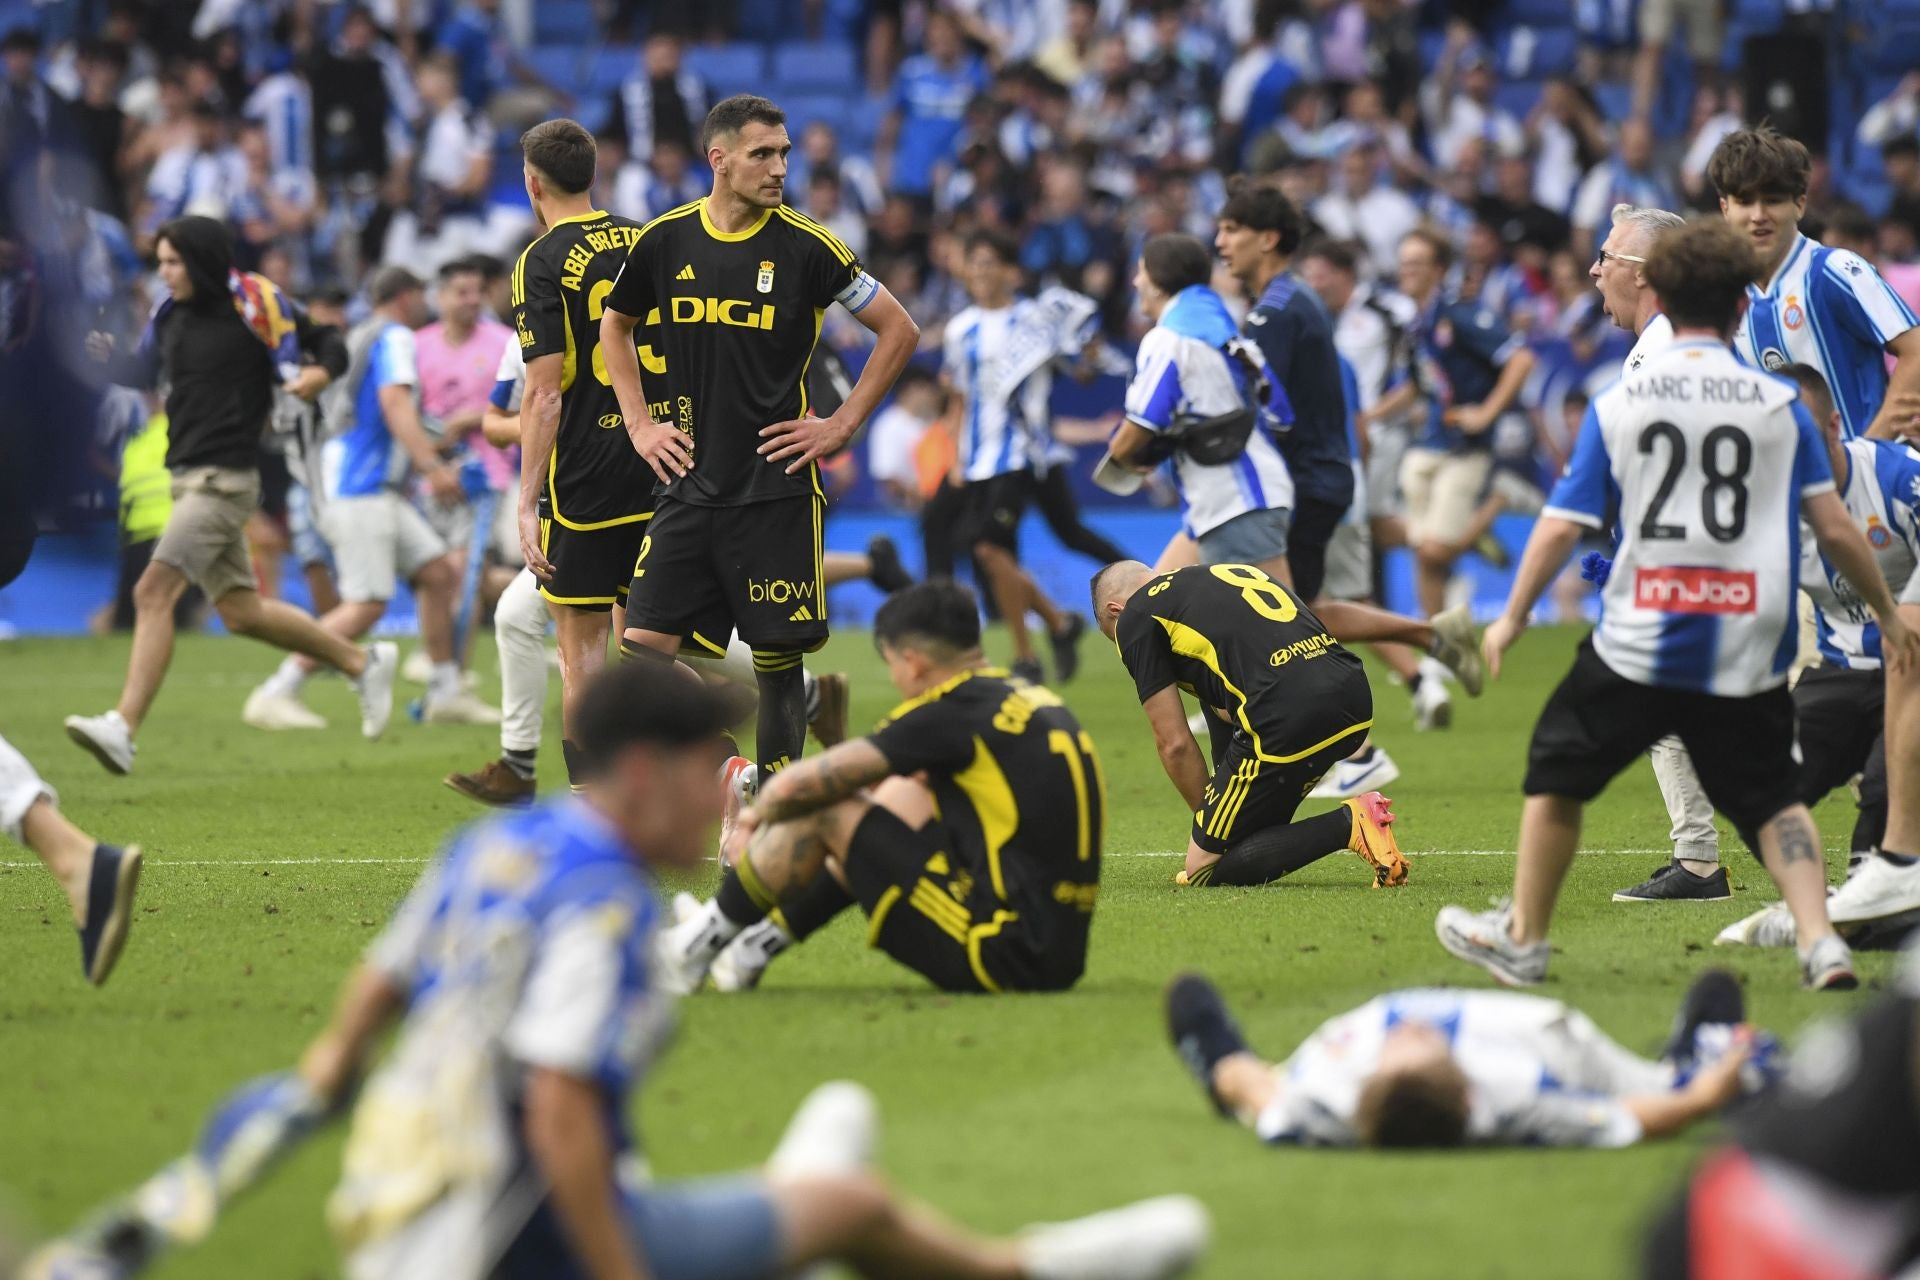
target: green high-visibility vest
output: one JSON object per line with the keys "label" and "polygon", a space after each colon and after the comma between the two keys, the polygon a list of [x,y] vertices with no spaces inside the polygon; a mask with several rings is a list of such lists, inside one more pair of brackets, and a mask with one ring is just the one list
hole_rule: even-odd
{"label": "green high-visibility vest", "polygon": [[171,476],[165,464],[168,442],[168,420],[164,412],[153,416],[141,431],[129,439],[123,451],[119,480],[120,523],[123,540],[130,544],[158,539],[171,513]]}

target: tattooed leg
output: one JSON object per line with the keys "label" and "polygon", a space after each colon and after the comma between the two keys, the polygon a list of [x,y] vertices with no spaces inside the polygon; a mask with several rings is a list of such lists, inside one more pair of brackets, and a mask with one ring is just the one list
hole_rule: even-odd
{"label": "tattooed leg", "polygon": [[1826,912],[1826,868],[1818,830],[1805,806],[1796,804],[1781,812],[1761,827],[1758,836],[1760,859],[1776,883],[1795,922],[1799,948],[1803,954],[1818,939],[1835,932]]}

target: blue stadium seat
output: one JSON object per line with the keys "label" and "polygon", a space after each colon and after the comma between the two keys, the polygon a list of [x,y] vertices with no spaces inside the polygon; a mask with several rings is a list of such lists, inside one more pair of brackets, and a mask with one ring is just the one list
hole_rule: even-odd
{"label": "blue stadium seat", "polygon": [[765,90],[765,58],[763,49],[758,45],[736,43],[710,46],[699,45],[688,47],[685,57],[685,64],[707,80],[717,98],[741,92],[756,92]]}
{"label": "blue stadium seat", "polygon": [[1632,97],[1631,86],[1623,82],[1600,82],[1592,85],[1592,94],[1605,120],[1617,122],[1626,120],[1631,113]]}
{"label": "blue stadium seat", "polygon": [[598,23],[591,0],[544,0],[534,8],[536,42],[544,44],[589,44],[598,37]]}
{"label": "blue stadium seat", "polygon": [[1542,89],[1542,82],[1535,80],[1504,80],[1495,88],[1495,104],[1523,121],[1538,102]]}
{"label": "blue stadium seat", "polygon": [[1916,50],[1920,50],[1920,14],[1884,25],[1876,23],[1866,53],[1866,64],[1869,72],[1896,77],[1916,68]]}
{"label": "blue stadium seat", "polygon": [[824,41],[776,45],[773,50],[772,81],[780,92],[845,92],[860,85],[857,56],[849,43]]}
{"label": "blue stadium seat", "polygon": [[1763,32],[1776,31],[1785,19],[1785,0],[1734,0],[1731,15],[1734,21],[1757,28]]}
{"label": "blue stadium seat", "polygon": [[831,125],[845,142],[849,132],[848,122],[860,113],[861,100],[846,94],[812,93],[794,93],[779,98],[780,104],[787,115],[790,136],[797,140],[805,127],[817,119]]}
{"label": "blue stadium seat", "polygon": [[528,65],[549,83],[558,88],[573,90],[578,86],[584,51],[577,44],[551,45],[537,45],[526,51],[525,58]]}
{"label": "blue stadium seat", "polygon": [[790,33],[802,28],[805,18],[800,0],[738,0],[734,30],[744,38],[771,44],[779,42]]}
{"label": "blue stadium seat", "polygon": [[1569,21],[1573,7],[1564,0],[1510,0],[1505,13],[1507,20],[1518,25],[1547,26],[1565,25]]}
{"label": "blue stadium seat", "polygon": [[608,45],[592,51],[592,63],[587,79],[592,92],[603,96],[609,94],[640,66],[638,46],[624,45]]}
{"label": "blue stadium seat", "polygon": [[1502,34],[1496,45],[1495,64],[1502,76],[1508,78],[1532,77],[1537,78],[1568,74],[1573,70],[1578,50],[1578,36],[1575,30],[1566,26],[1538,27],[1520,25],[1510,28]]}

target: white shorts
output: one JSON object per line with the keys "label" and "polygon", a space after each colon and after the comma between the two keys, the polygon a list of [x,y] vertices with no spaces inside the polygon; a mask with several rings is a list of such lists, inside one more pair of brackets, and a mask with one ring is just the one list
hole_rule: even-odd
{"label": "white shorts", "polygon": [[1326,551],[1322,595],[1329,599],[1345,601],[1365,601],[1373,597],[1373,558],[1370,532],[1366,524],[1343,521],[1335,529]]}
{"label": "white shorts", "polygon": [[1428,542],[1456,545],[1466,530],[1486,488],[1492,465],[1491,455],[1485,452],[1455,453],[1415,447],[1407,452],[1401,467],[1400,479],[1406,506],[1409,543],[1415,546]]}
{"label": "white shorts", "polygon": [[400,576],[410,580],[426,565],[446,554],[447,547],[419,511],[397,494],[388,493],[330,498],[322,508],[320,529],[333,549],[340,596],[346,602],[382,602],[392,600]]}
{"label": "white shorts", "polygon": [[0,829],[17,842],[24,843],[22,824],[27,813],[38,800],[43,798],[57,804],[57,794],[40,777],[27,759],[0,736]]}

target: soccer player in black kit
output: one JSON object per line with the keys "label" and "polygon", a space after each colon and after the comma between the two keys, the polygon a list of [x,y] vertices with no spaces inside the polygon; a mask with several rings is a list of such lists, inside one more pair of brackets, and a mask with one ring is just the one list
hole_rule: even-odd
{"label": "soccer player in black kit", "polygon": [[[625,438],[601,340],[601,311],[640,228],[635,221],[595,210],[590,194],[597,159],[594,137],[575,121],[560,119],[537,125],[522,137],[527,194],[545,232],[524,251],[511,274],[513,320],[527,372],[521,417],[522,449],[518,518],[522,553],[555,617],[563,686],[563,743],[570,780],[576,776],[578,757],[571,733],[579,694],[604,665],[611,612],[623,604],[652,510],[652,473]],[[626,335],[626,357],[637,368],[638,357],[631,335]],[[530,778],[532,759],[522,762]]]}
{"label": "soccer player in black kit", "polygon": [[[1336,851],[1352,851],[1374,869],[1374,887],[1403,885],[1409,869],[1391,830],[1390,801],[1376,791],[1345,801],[1334,811],[1294,822],[1300,802],[1334,763],[1350,754],[1372,724],[1373,701],[1363,665],[1289,589],[1256,566],[1241,564],[1191,566],[1159,574],[1137,561],[1122,561],[1104,568],[1092,582],[1093,606],[1102,632],[1115,641],[1152,727],[1162,764],[1194,817],[1180,885],[1253,885],[1267,883]],[[1195,694],[1208,714],[1233,727],[1209,774],[1181,702],[1181,691]]]}
{"label": "soccer player in black kit", "polygon": [[[1100,872],[1108,787],[1092,739],[1055,693],[987,665],[980,644],[980,605],[968,587],[938,579],[898,591],[876,614],[873,636],[903,701],[871,736],[847,742],[773,776],[743,816],[730,807],[720,857],[731,864],[713,901],[688,912],[660,937],[661,982],[690,992],[711,972],[723,991],[752,986],[770,958],[829,918],[821,903],[859,904],[868,919],[869,943],[944,990],[961,992],[1050,991],[1070,988],[1083,973]],[[722,977],[734,944],[750,954],[736,957],[734,981]]]}
{"label": "soccer player in black kit", "polygon": [[[884,397],[914,349],[919,330],[901,306],[834,234],[782,204],[790,144],[782,111],[765,98],[737,94],[714,106],[702,134],[715,181],[710,196],[664,213],[643,227],[605,304],[599,343],[632,447],[658,477],[654,514],[633,570],[622,653],[671,660],[694,628],[731,626],[752,649],[760,691],[756,741],[761,780],[800,756],[806,731],[803,655],[822,647],[828,634],[821,559],[824,501],[816,460],[843,447]],[[876,344],[855,388],[830,416],[810,419],[805,384],[823,313],[837,301],[876,334]],[[650,373],[644,394],[632,334],[641,323],[657,323],[662,373]]]}

